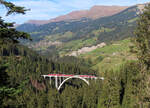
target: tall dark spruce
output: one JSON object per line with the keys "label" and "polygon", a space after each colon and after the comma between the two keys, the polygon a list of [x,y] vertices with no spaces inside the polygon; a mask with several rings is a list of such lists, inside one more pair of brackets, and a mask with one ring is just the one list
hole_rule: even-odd
{"label": "tall dark spruce", "polygon": [[141,67],[139,75],[139,81],[140,81],[138,85],[139,85],[139,92],[140,94],[138,96],[138,101],[139,107],[144,108],[149,108],[150,106],[150,4],[148,4],[145,8],[142,14],[141,14],[137,24],[137,28],[135,32],[136,37],[135,39],[135,43],[137,55],[140,62],[140,67]]}
{"label": "tall dark spruce", "polygon": [[[14,27],[14,23],[5,22],[2,18],[1,16],[0,19],[0,52],[2,52],[3,48],[9,45],[14,45],[19,43],[18,39],[30,39],[30,36],[26,33],[17,31]],[[0,82],[0,107],[5,107],[3,106],[4,102],[3,103],[4,99],[4,98],[8,97],[10,98],[14,98],[12,97],[21,91],[18,87],[14,88],[9,86],[8,76],[6,70],[8,66],[8,63],[4,61],[6,60],[2,58],[2,54],[0,57],[0,77],[1,75]],[[0,5],[3,5],[7,10],[6,16],[13,14],[24,14],[26,13],[24,12],[28,10],[23,7],[17,6],[16,7],[13,3],[2,0],[0,0]]]}

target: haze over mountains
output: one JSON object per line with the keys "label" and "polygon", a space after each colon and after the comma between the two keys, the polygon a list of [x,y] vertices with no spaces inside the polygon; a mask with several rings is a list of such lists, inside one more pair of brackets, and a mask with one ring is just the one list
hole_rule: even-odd
{"label": "haze over mountains", "polygon": [[108,6],[96,5],[94,6],[88,10],[84,10],[74,11],[65,15],[59,16],[55,18],[48,20],[30,20],[27,22],[25,23],[35,24],[39,25],[46,24],[52,22],[56,22],[70,20],[77,20],[83,18],[97,19],[98,18],[109,16],[116,14],[122,11],[127,8],[129,7],[127,6]]}

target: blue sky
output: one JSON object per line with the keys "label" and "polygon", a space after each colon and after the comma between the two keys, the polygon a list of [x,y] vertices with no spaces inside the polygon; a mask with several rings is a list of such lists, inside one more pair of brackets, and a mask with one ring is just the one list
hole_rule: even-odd
{"label": "blue sky", "polygon": [[17,5],[26,7],[27,8],[31,9],[31,11],[29,11],[24,15],[11,15],[7,17],[5,16],[6,12],[6,11],[3,6],[0,6],[0,16],[2,16],[4,20],[11,22],[17,22],[15,23],[20,24],[32,19],[37,20],[47,20],[56,17],[60,15],[63,15],[68,13],[72,11],[79,10],[88,9],[93,6],[96,5],[114,5],[129,6],[141,3],[149,2],[149,0],[7,0],[5,1],[10,1]]}

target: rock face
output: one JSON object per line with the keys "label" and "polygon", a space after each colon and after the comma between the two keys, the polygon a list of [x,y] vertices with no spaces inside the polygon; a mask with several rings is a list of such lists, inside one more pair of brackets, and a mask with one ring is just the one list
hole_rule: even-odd
{"label": "rock face", "polygon": [[127,8],[129,7],[127,6],[103,6],[95,5],[97,6],[93,6],[90,10],[88,10],[74,11],[66,15],[64,15],[48,20],[30,20],[26,23],[36,24],[39,25],[46,24],[52,22],[56,22],[70,20],[78,20],[82,18],[88,18],[95,19],[107,16],[110,16],[118,13],[122,11]]}
{"label": "rock face", "polygon": [[40,83],[36,80],[34,80],[31,78],[30,78],[32,86],[41,91],[46,89],[46,87],[44,83]]}
{"label": "rock face", "polygon": [[69,56],[77,56],[81,54],[82,54],[93,51],[94,50],[98,48],[101,48],[107,45],[103,42],[104,43],[101,43],[95,46],[89,47],[84,47],[80,49],[78,51],[74,51],[71,53],[66,55]]}

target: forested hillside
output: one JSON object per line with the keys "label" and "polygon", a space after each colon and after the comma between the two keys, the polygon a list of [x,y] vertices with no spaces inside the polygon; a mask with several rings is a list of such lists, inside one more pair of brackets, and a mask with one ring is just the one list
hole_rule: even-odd
{"label": "forested hillside", "polygon": [[[5,23],[1,18],[0,29],[0,77],[1,75],[0,84],[0,107],[5,108],[15,108],[19,107],[28,108],[33,108],[37,107],[42,108],[42,107],[47,108],[51,107],[52,108],[56,108],[76,106],[78,104],[79,107],[84,106],[88,106],[89,102],[91,102],[90,106],[96,107],[96,103],[99,98],[94,96],[99,94],[98,89],[99,89],[96,83],[93,85],[88,87],[88,86],[83,83],[79,80],[73,80],[66,83],[62,88],[59,93],[55,88],[53,83],[50,87],[48,80],[44,80],[40,75],[53,73],[74,74],[82,74],[82,75],[86,74],[97,75],[96,72],[88,68],[91,64],[86,63],[85,64],[83,60],[79,60],[73,57],[67,58],[55,59],[43,57],[37,54],[33,51],[19,44],[18,39],[30,39],[29,35],[23,32],[19,32],[14,29],[12,23]],[[1,3],[9,9],[8,14],[12,10],[17,13],[24,13],[26,10],[22,7],[18,7],[13,4],[9,2],[2,1]],[[92,87],[96,88],[94,92],[90,92],[94,88]],[[89,100],[85,97],[90,97]],[[82,102],[83,100],[83,104],[79,103],[78,102]],[[87,87],[89,88],[87,92]],[[72,97],[67,97],[70,96]]]}
{"label": "forested hillside", "polygon": [[[131,59],[129,62],[126,55],[125,58],[127,61],[116,70],[110,70],[104,69],[100,74],[96,71],[92,70],[93,63],[87,59],[81,59],[73,57],[65,57],[67,56],[61,58],[54,56],[49,57],[40,55],[28,48],[23,45],[21,45],[20,40],[24,42],[32,40],[28,34],[24,32],[20,32],[13,28],[13,23],[6,23],[0,16],[0,77],[0,107],[3,108],[150,108],[150,84],[149,80],[150,76],[150,40],[149,24],[150,20],[150,3],[145,9],[142,14],[139,15],[139,19],[135,30],[134,37],[123,40],[117,43],[117,42],[112,43],[100,49],[97,49],[84,55],[80,55],[86,58],[92,55],[91,59],[92,58],[97,57],[94,61],[98,60],[104,60],[106,56],[112,56],[113,51],[118,52],[118,57],[122,57],[125,52],[131,53],[136,56],[137,60],[132,61]],[[91,81],[89,86],[85,84],[80,80],[76,79],[68,80],[58,92],[54,86],[54,81],[50,86],[48,79],[41,78],[41,75],[50,73],[77,74],[86,74],[99,76],[99,75],[104,77],[104,80]],[[23,7],[15,6],[13,3],[0,0],[0,5],[3,5],[8,10],[7,15],[14,14],[12,13],[20,14],[24,14],[29,10]],[[136,16],[128,17],[126,15],[127,11],[126,10],[122,12],[126,16],[123,16],[121,21],[125,18],[129,19],[132,18],[129,22],[134,23]],[[115,16],[110,17],[110,21],[118,21]],[[112,32],[110,29],[103,27],[104,31],[101,33],[107,33],[105,30]],[[100,20],[104,21],[103,23],[109,22],[109,18],[105,21],[106,18]],[[119,27],[124,27],[122,23],[118,23]],[[109,28],[114,26],[109,23],[108,24]],[[137,15],[132,11],[128,11],[132,14]],[[131,46],[126,46],[127,43],[131,43]],[[84,34],[90,33],[85,31],[85,32],[82,28]],[[106,54],[102,58],[100,54]],[[128,9],[135,9],[136,6]],[[118,14],[118,18],[122,13]],[[111,59],[115,58],[115,54]],[[131,32],[127,30],[126,32]],[[79,37],[79,39],[83,37]]]}

